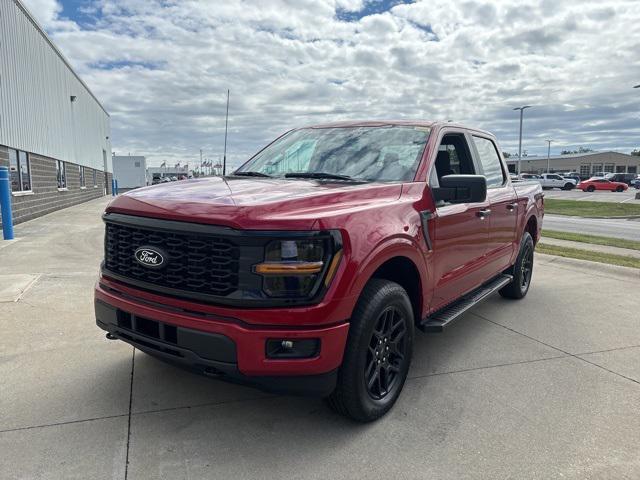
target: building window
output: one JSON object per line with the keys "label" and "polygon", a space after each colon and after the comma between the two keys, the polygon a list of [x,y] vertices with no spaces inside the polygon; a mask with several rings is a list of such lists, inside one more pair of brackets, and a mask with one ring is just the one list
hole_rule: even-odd
{"label": "building window", "polygon": [[85,173],[84,167],[82,166],[78,166],[79,172],[80,189],[81,188],[86,188]]}
{"label": "building window", "polygon": [[97,188],[97,170],[93,169],[92,168],[93,182],[93,187],[96,188]]}
{"label": "building window", "polygon": [[627,174],[628,173],[632,173],[636,174],[637,172],[637,166],[628,166]]}
{"label": "building window", "polygon": [[615,172],[614,171],[615,165],[613,164],[605,164],[604,168],[604,172],[611,173]]}
{"label": "building window", "polygon": [[580,166],[580,176],[589,176],[590,174],[590,164],[586,164],[585,166],[584,164]]}
{"label": "building window", "polygon": [[9,149],[9,165],[11,185],[12,192],[26,192],[31,191],[31,177],[30,158],[27,152],[11,149]]}
{"label": "building window", "polygon": [[603,165],[601,164],[592,164],[592,174],[594,174],[602,172]]}
{"label": "building window", "polygon": [[67,187],[66,169],[65,162],[58,160],[56,160],[57,185],[59,189],[66,189]]}

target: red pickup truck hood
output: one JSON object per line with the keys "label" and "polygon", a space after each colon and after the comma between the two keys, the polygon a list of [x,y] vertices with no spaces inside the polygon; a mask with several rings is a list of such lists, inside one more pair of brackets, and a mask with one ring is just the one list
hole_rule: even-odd
{"label": "red pickup truck hood", "polygon": [[208,178],[168,183],[134,190],[115,198],[107,208],[107,212],[119,213],[192,222],[222,225],[242,229],[311,229],[315,221],[325,216],[365,209],[399,199],[402,188],[400,184],[354,184],[339,182],[333,183],[291,179],[213,178]]}

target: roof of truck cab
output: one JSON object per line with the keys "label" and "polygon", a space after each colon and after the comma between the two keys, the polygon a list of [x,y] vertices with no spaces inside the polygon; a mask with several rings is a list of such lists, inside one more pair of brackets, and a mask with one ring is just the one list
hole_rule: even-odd
{"label": "roof of truck cab", "polygon": [[388,126],[392,125],[405,126],[412,126],[433,127],[437,122],[430,121],[414,120],[356,120],[352,121],[344,121],[313,125],[308,126],[304,128],[331,128],[352,127],[369,126],[373,127],[378,126]]}
{"label": "roof of truck cab", "polygon": [[486,135],[493,136],[491,132],[451,122],[443,121],[415,120],[355,120],[353,121],[344,121],[313,125],[301,128],[335,128],[356,127],[367,126],[371,127],[384,126],[413,126],[433,128],[436,127],[446,127],[463,129],[484,134]]}

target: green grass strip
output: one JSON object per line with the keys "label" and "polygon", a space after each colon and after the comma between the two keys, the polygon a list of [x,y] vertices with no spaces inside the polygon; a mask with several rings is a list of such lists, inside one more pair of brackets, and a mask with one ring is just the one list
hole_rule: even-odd
{"label": "green grass strip", "polygon": [[578,249],[551,245],[539,243],[535,249],[540,253],[578,259],[585,260],[607,264],[636,268],[640,269],[640,258],[636,258]]}
{"label": "green grass strip", "polygon": [[627,216],[636,215],[640,215],[640,204],[624,203],[598,202],[554,199],[544,199],[545,213],[562,215],[588,217]]}
{"label": "green grass strip", "polygon": [[543,230],[542,235],[544,237],[590,244],[610,246],[635,250],[640,250],[640,241],[638,241],[601,236],[551,230]]}

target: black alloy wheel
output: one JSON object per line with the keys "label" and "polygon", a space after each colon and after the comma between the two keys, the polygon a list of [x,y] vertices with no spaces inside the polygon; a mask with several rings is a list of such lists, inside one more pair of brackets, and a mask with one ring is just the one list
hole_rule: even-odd
{"label": "black alloy wheel", "polygon": [[414,312],[409,296],[402,286],[392,281],[379,278],[371,278],[364,288],[350,320],[349,332],[342,365],[339,370],[336,388],[326,401],[330,408],[343,415],[360,422],[368,422],[378,419],[391,409],[401,393],[411,363],[414,326]]}
{"label": "black alloy wheel", "polygon": [[390,307],[381,313],[372,332],[367,354],[366,366],[364,374],[367,391],[373,399],[380,400],[390,393],[397,385],[405,358],[406,342],[406,320],[403,316],[403,312],[394,307]]}
{"label": "black alloy wheel", "polygon": [[533,272],[534,250],[535,246],[532,238],[529,232],[524,232],[522,238],[518,255],[515,264],[504,272],[513,276],[513,281],[509,284],[499,290],[500,295],[507,298],[520,299],[526,296],[530,286]]}

